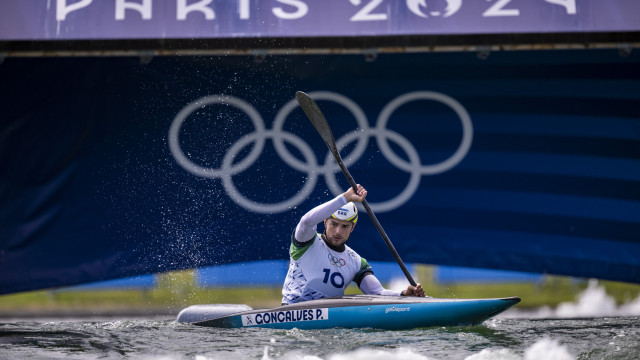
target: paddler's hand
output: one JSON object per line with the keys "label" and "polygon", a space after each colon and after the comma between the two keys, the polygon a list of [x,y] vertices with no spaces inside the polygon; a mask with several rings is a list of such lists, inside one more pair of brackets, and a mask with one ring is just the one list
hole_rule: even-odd
{"label": "paddler's hand", "polygon": [[406,296],[425,297],[426,295],[425,291],[424,290],[421,285],[419,283],[415,286],[409,285],[407,289],[402,291],[401,295]]}
{"label": "paddler's hand", "polygon": [[347,202],[363,202],[367,195],[367,192],[362,185],[358,184],[357,185],[357,193],[351,186],[343,195]]}

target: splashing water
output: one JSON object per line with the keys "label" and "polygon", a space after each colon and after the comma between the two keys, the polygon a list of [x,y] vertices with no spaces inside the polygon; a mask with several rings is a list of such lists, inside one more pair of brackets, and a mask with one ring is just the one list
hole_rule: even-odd
{"label": "splashing water", "polygon": [[640,299],[618,307],[602,288],[594,280],[578,297],[575,302],[566,303],[554,310],[549,309],[532,314],[522,312],[510,317],[511,310],[477,326],[425,328],[406,331],[381,331],[369,329],[337,329],[317,330],[227,329],[205,328],[177,323],[173,319],[149,321],[137,319],[101,322],[83,320],[42,322],[38,321],[0,321],[0,358],[29,358],[33,360],[56,358],[85,359],[141,359],[184,360],[251,359],[274,360],[360,360],[379,359],[402,360],[406,359],[427,360],[567,360],[636,359],[640,358],[640,324],[639,318]]}
{"label": "splashing water", "polygon": [[640,316],[640,296],[632,301],[618,306],[614,298],[608,295],[604,287],[598,285],[598,280],[590,280],[587,288],[578,295],[576,302],[564,302],[560,304],[554,309],[547,307],[540,308],[532,312],[524,310],[514,309],[510,310],[501,316],[519,318],[523,317],[530,318],[583,318],[633,316]]}
{"label": "splashing water", "polygon": [[596,280],[591,280],[587,288],[583,292],[579,294],[577,303],[572,303],[566,302],[559,305],[556,310],[556,316],[561,318],[582,317],[605,316],[615,316],[620,315],[620,310],[617,308],[615,300],[611,297],[607,295],[606,291],[603,287],[599,287]]}
{"label": "splashing water", "polygon": [[[465,360],[574,360],[577,358],[571,354],[567,347],[559,343],[559,341],[547,338],[542,338],[525,350],[522,356],[510,349],[485,349],[476,354],[466,357]],[[434,358],[428,357],[415,352],[409,349],[403,348],[395,350],[381,350],[364,348],[349,352],[331,355],[325,358],[311,355],[306,355],[296,352],[290,353],[281,358],[285,360],[434,360]],[[266,346],[264,350],[262,360],[275,360],[275,358],[269,357],[270,346]],[[196,359],[197,360],[211,360],[206,358]]]}
{"label": "splashing water", "polygon": [[153,321],[148,320],[98,321],[83,320],[42,322],[30,320],[0,323],[0,359],[27,358],[34,360],[58,358],[73,359],[140,359],[185,360],[252,359],[275,360],[360,360],[379,359],[402,360],[406,359],[429,360],[565,360],[640,359],[640,326],[637,317],[592,319],[543,319],[539,320],[495,318],[479,326],[426,328],[407,331],[380,331],[369,329],[336,329],[318,330],[226,329],[206,328],[177,323],[173,320]]}
{"label": "splashing water", "polygon": [[561,345],[558,341],[547,338],[543,338],[530,347],[525,352],[524,360],[541,360],[545,359],[550,360],[571,360],[576,358],[572,355],[571,355],[565,346]]}

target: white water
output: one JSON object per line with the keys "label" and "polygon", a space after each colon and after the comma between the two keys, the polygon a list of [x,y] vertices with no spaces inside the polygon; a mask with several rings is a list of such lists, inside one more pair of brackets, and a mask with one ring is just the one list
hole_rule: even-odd
{"label": "white water", "polygon": [[87,321],[83,320],[46,322],[30,320],[0,323],[0,359],[27,358],[34,360],[58,358],[81,359],[202,360],[237,359],[288,360],[374,360],[378,359],[403,360],[499,360],[640,359],[640,299],[618,307],[602,288],[593,282],[572,302],[563,304],[555,309],[546,308],[532,313],[519,310],[517,306],[505,313],[474,327],[446,327],[397,331],[333,329],[323,330],[220,329],[195,327],[177,323],[173,319],[160,320]]}
{"label": "white water", "polygon": [[[640,316],[640,296],[633,300],[624,304],[617,306],[615,299],[607,294],[605,288],[598,285],[598,280],[592,279],[585,290],[578,295],[575,302],[565,302],[558,305],[555,309],[550,307],[543,307],[533,311],[524,311],[520,310],[516,307],[501,315],[502,317],[535,319],[546,318],[580,318],[603,317],[632,316]],[[389,288],[400,291],[404,289],[408,286],[407,280],[402,278],[396,278],[391,281]]]}
{"label": "white water", "polygon": [[573,360],[577,358],[570,353],[566,346],[561,345],[558,341],[546,338],[542,338],[525,350],[524,356],[519,355],[508,349],[485,349],[476,354],[469,356],[464,360]]}
{"label": "white water", "polygon": [[[577,358],[570,353],[566,346],[562,345],[557,341],[546,338],[542,338],[524,351],[524,356],[520,355],[509,349],[500,348],[492,349],[485,349],[473,355],[466,357],[465,360],[574,360]],[[435,360],[434,358],[430,358],[414,352],[409,349],[400,348],[396,350],[391,351],[372,349],[360,349],[350,352],[331,355],[325,359],[320,357],[301,353],[290,353],[279,359],[286,360]],[[266,346],[262,360],[275,360],[268,356],[269,348]],[[208,358],[200,356],[195,360],[215,360],[212,358]]]}
{"label": "white water", "polygon": [[[587,288],[579,294],[575,302],[563,302],[556,308],[544,307],[532,312],[526,312],[526,318],[555,318],[559,319],[566,318],[612,317],[621,316],[640,316],[640,296],[633,301],[617,306],[614,298],[608,295],[603,287],[599,286],[597,280],[590,280]],[[484,349],[476,354],[466,357],[465,360],[572,360],[576,358],[565,345],[554,339],[543,337],[525,350],[524,354],[520,355],[509,349],[499,348]],[[362,349],[352,352],[333,355],[325,359],[314,356],[302,355],[292,355],[285,360],[375,360],[379,359],[402,360],[406,359],[423,360],[434,360],[406,349],[400,349],[393,351]],[[390,288],[398,290],[406,288],[407,282],[403,279],[399,279],[390,283]],[[505,318],[515,318],[522,317],[523,312],[513,309],[501,316]],[[267,349],[265,349],[265,357],[261,360],[272,360],[267,355]]]}
{"label": "white water", "polygon": [[[618,306],[613,298],[607,294],[605,289],[597,284],[597,280],[591,280],[587,288],[579,294],[575,302],[568,302],[562,303],[555,309],[545,307],[533,312],[526,312],[526,318],[545,318],[549,319],[633,316],[640,316],[640,297],[628,303]],[[566,345],[555,339],[543,335],[520,354],[511,349],[498,347],[485,349],[467,357],[463,360],[573,360],[577,358]],[[364,348],[349,352],[334,354],[324,358],[299,352],[289,353],[280,359],[287,360],[436,360],[405,348],[400,348],[392,350],[385,350]],[[499,317],[505,318],[514,318],[521,317],[522,312],[514,309]],[[406,288],[406,280],[400,280],[391,284],[390,287],[398,290]],[[275,360],[269,356],[270,346],[264,348],[263,360]],[[198,360],[215,360],[207,358],[199,358]],[[490,328],[494,325],[490,322],[486,325]],[[274,338],[271,343],[276,343]]]}
{"label": "white water", "polygon": [[608,295],[603,287],[599,286],[597,280],[590,280],[587,288],[578,295],[575,302],[565,302],[560,304],[554,309],[550,307],[543,307],[533,311],[519,311],[516,307],[503,315],[505,317],[537,319],[544,318],[550,319],[555,318],[582,318],[605,317],[636,316],[640,316],[640,296],[634,300],[618,306],[614,298]]}
{"label": "white water", "polygon": [[61,322],[43,323],[35,321],[11,323],[0,323],[0,359],[22,359],[41,360],[58,358],[73,359],[198,360],[230,360],[251,359],[274,360],[363,360],[367,359],[468,360],[558,360],[576,359],[587,360],[640,359],[640,317],[619,317],[585,319],[542,319],[538,320],[498,318],[491,319],[481,326],[432,328],[407,331],[381,331],[362,329],[293,330],[255,329],[224,329],[196,327],[177,323],[172,320],[159,321],[137,320],[102,322]]}

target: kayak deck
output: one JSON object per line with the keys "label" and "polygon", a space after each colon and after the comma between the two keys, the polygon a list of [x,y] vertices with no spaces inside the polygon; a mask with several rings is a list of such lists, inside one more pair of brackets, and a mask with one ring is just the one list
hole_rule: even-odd
{"label": "kayak deck", "polygon": [[438,326],[473,325],[478,324],[506,310],[519,302],[521,298],[515,297],[488,299],[452,299],[386,296],[372,295],[352,295],[309,301],[267,309],[248,310],[247,308],[229,309],[218,311],[218,305],[197,305],[184,309],[180,314],[177,321],[201,326],[230,328],[257,327],[284,329],[296,328],[301,329],[354,328],[371,328],[396,330]]}

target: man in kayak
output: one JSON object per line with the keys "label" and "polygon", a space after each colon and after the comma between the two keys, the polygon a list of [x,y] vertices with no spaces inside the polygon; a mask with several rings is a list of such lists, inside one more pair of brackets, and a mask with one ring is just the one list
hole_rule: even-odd
{"label": "man in kayak", "polygon": [[[355,282],[363,293],[375,295],[415,296],[425,297],[425,293],[420,284],[416,286],[409,285],[405,291],[396,291],[385,289],[373,274],[373,270],[367,261],[345,244],[350,237],[358,219],[358,211],[354,202],[363,202],[368,192],[358,183],[356,192],[352,187],[341,195],[312,209],[301,218],[292,236],[290,251],[290,263],[282,292],[283,296],[282,303],[289,304],[329,297],[342,296],[351,281]],[[323,234],[316,233],[317,224],[324,221],[325,230]]]}

